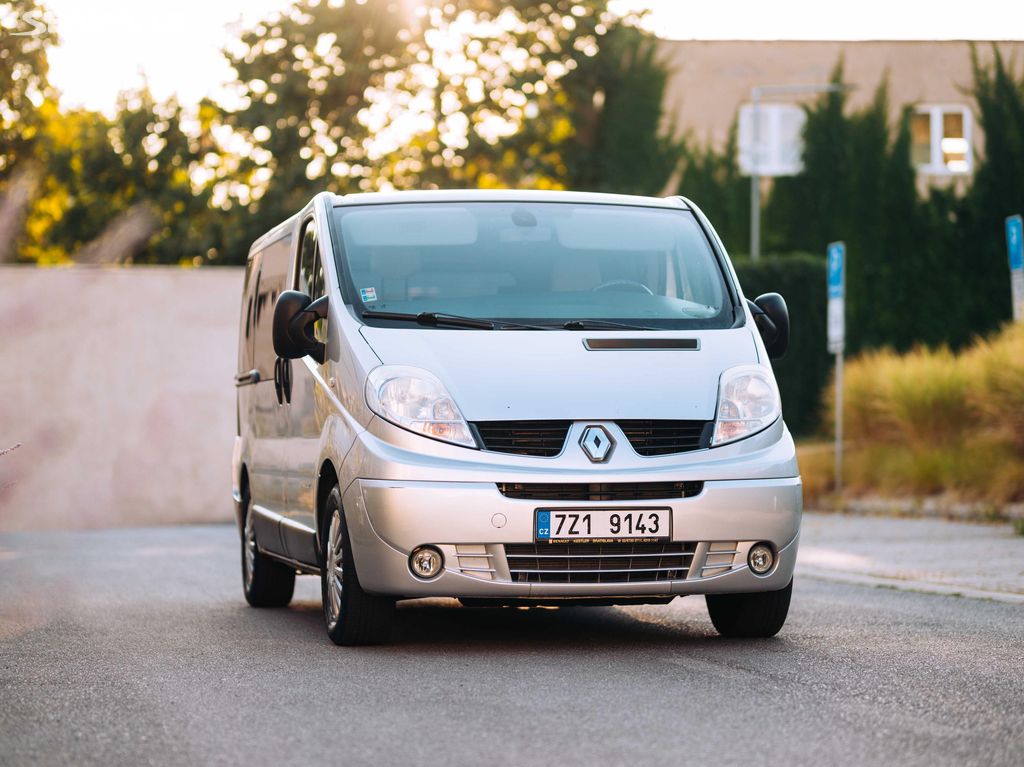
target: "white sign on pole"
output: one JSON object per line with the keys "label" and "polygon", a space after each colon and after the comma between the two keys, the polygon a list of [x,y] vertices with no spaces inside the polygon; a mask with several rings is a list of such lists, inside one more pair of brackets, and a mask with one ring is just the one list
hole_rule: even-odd
{"label": "white sign on pole", "polygon": [[1017,214],[1006,219],[1006,235],[1011,282],[1013,313],[1014,322],[1024,322],[1024,222],[1021,215]]}
{"label": "white sign on pole", "polygon": [[833,354],[838,354],[843,351],[845,344],[845,244],[841,242],[835,242],[827,245],[828,289],[827,326],[828,351]]}

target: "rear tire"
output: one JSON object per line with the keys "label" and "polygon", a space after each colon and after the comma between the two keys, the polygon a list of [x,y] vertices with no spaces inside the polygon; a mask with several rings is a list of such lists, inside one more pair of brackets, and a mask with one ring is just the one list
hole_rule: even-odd
{"label": "rear tire", "polygon": [[289,604],[293,596],[296,571],[260,552],[256,540],[251,500],[247,498],[241,551],[243,587],[246,600],[252,607],[283,607]]}
{"label": "rear tire", "polygon": [[782,590],[740,594],[706,594],[706,604],[713,624],[721,636],[736,638],[764,638],[771,637],[778,633],[785,623],[790,605],[793,580]]}
{"label": "rear tire", "polygon": [[336,485],[329,494],[324,508],[321,542],[321,580],[324,615],[328,637],[337,645],[347,646],[381,644],[389,640],[394,619],[395,599],[367,594],[361,587],[355,567],[339,489]]}

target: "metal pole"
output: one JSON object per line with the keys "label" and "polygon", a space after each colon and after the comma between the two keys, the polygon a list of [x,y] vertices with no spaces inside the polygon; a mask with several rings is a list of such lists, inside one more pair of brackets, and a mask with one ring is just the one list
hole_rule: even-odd
{"label": "metal pole", "polygon": [[758,261],[760,254],[760,219],[761,215],[759,166],[760,102],[760,89],[756,87],[751,91],[752,103],[752,117],[753,121],[751,155],[751,180],[750,239],[750,256],[753,261]]}
{"label": "metal pole", "polygon": [[844,350],[836,352],[835,371],[835,493],[837,498],[841,496],[842,490],[843,438],[843,388]]}

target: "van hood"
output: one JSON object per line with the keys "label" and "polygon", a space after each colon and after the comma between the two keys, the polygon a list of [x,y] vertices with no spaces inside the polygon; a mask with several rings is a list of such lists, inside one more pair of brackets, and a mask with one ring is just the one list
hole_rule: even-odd
{"label": "van hood", "polygon": [[[647,419],[714,420],[720,374],[728,367],[757,362],[757,349],[749,329],[625,333],[589,331],[470,331],[462,330],[382,328],[363,326],[360,332],[383,363],[424,368],[438,377],[445,385],[467,420],[600,420]],[[587,339],[695,339],[700,347],[695,350],[646,350],[636,349],[590,350],[584,345]]]}

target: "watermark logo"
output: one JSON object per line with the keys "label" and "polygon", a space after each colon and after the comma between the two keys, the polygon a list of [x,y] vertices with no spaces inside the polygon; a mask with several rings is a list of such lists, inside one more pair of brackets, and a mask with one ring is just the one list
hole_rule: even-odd
{"label": "watermark logo", "polygon": [[42,11],[30,11],[18,16],[19,23],[18,29],[26,25],[31,28],[24,31],[11,31],[7,33],[12,36],[39,36],[48,33],[48,27],[42,16]]}

